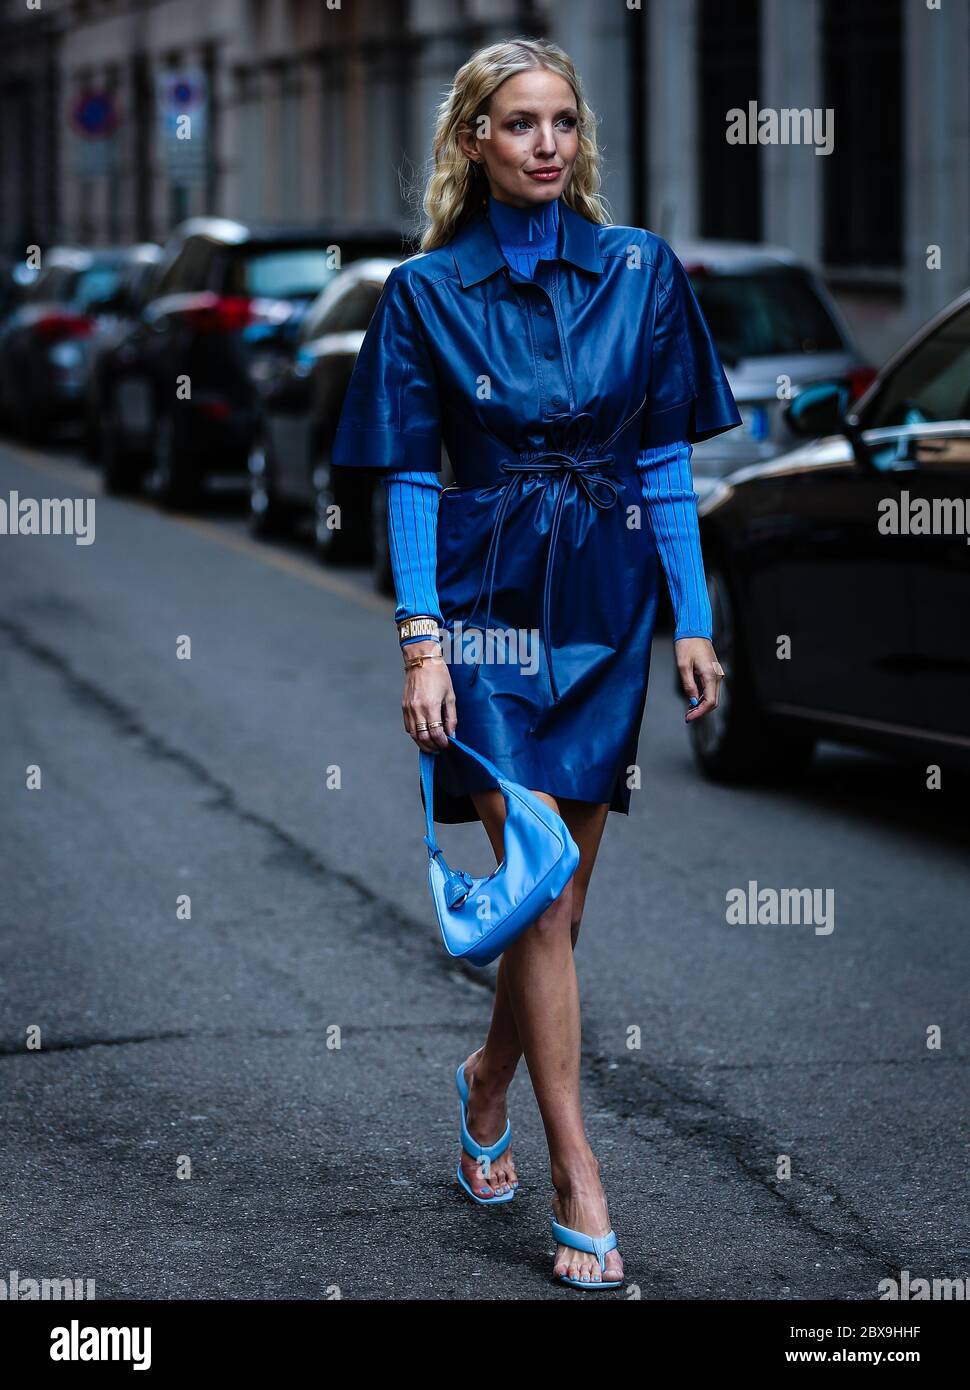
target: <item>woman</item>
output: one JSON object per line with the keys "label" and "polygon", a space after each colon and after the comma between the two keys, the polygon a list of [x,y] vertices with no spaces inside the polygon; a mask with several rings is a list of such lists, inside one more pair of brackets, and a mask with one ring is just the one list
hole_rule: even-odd
{"label": "woman", "polygon": [[[690,468],[690,445],[740,424],[739,413],[685,272],[666,242],[644,229],[609,225],[600,198],[595,123],[570,58],[552,43],[520,38],[481,49],[462,66],[438,114],[421,252],[393,269],[359,354],[337,431],[333,464],[381,469],[388,486],[390,537],[405,675],[404,727],[420,749],[444,752],[435,761],[434,820],[482,820],[498,861],[503,853],[504,798],[447,743],[461,719],[462,739],[559,812],[580,849],[580,865],[558,900],[501,956],[490,1028],[484,1044],[458,1068],[463,1150],[457,1176],[470,1197],[488,1205],[514,1198],[517,1183],[506,1113],[506,1090],[524,1052],[550,1151],[557,1277],[583,1288],[617,1287],[624,1273],[595,1159],[585,1133],[580,1098],[580,1007],[573,956],[589,880],[609,810],[626,814],[644,706],[662,560],[674,603],[676,659],[693,721],[716,707],[721,670],[715,657]],[[467,632],[518,638],[518,659],[509,661],[507,648],[466,659]],[[458,483],[442,491],[436,481],[443,441]],[[446,660],[437,635],[442,627],[451,643]]]}

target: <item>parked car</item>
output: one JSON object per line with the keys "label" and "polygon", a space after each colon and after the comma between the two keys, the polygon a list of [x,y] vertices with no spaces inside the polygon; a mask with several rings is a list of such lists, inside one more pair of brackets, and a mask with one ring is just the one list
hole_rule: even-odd
{"label": "parked car", "polygon": [[6,257],[0,257],[0,322],[15,309],[22,298],[26,285],[36,278],[36,272],[32,273],[23,263],[19,265]]}
{"label": "parked car", "polygon": [[[797,437],[788,425],[778,390],[780,380],[793,392],[813,380],[844,382],[850,400],[857,397],[874,376],[854,345],[848,328],[821,281],[786,250],[730,243],[692,242],[677,247],[715,339],[742,415],[742,427],[693,447],[695,487],[701,497],[725,471],[784,452]],[[386,495],[371,479],[333,479],[329,469],[329,450],[354,360],[392,261],[352,267],[315,304],[301,328],[290,362],[284,363],[265,393],[265,429],[255,441],[250,460],[252,521],[257,533],[283,530],[304,512],[315,510],[317,542],[322,554],[331,558],[370,558],[378,587],[390,594],[392,583],[386,533]],[[334,489],[342,491],[341,529],[327,524],[327,509],[340,502]],[[663,598],[664,621],[669,620],[669,603]]]}
{"label": "parked car", "polygon": [[[98,319],[88,353],[84,385],[84,450],[92,462],[101,458],[102,446],[101,426],[102,398],[101,375],[104,363],[118,342],[129,332],[142,309],[156,268],[162,259],[162,248],[155,242],[133,244],[124,254],[123,266],[116,290],[105,305],[105,312]],[[104,469],[110,490],[112,486],[111,460],[105,456]]]}
{"label": "parked car", "polygon": [[184,505],[196,500],[210,476],[244,474],[257,422],[259,385],[274,369],[275,357],[286,348],[289,325],[347,263],[366,255],[401,251],[400,234],[385,228],[300,227],[255,227],[219,218],[198,218],[179,225],[166,245],[139,317],[105,357],[99,375],[99,407],[107,483],[114,487],[134,487],[151,468],[159,495],[165,503]]}
{"label": "parked car", "polygon": [[[787,776],[809,760],[818,737],[911,753],[922,759],[970,765],[970,657],[966,651],[970,603],[970,291],[941,312],[892,357],[857,403],[850,407],[844,381],[812,385],[788,406],[788,426],[805,436],[824,436],[771,462],[740,469],[723,480],[698,508],[713,613],[714,643],[724,672],[719,707],[689,727],[692,747],[701,769],[712,778],[731,780],[769,769]],[[926,534],[908,521],[914,499],[921,499],[935,522]]]}
{"label": "parked car", "polygon": [[313,518],[316,549],[323,560],[372,560],[379,587],[389,592],[392,583],[387,545],[385,495],[373,478],[330,468],[330,454],[344,398],[357,355],[389,273],[400,258],[363,259],[347,268],[308,310],[300,324],[289,360],[279,362],[277,371],[263,390],[261,427],[254,438],[250,456],[250,513],[253,532],[260,535],[281,534],[303,517]]}
{"label": "parked car", "polygon": [[127,262],[125,249],[88,250],[69,246],[50,249],[35,280],[23,289],[10,313],[0,323],[0,416],[23,437],[35,440],[45,437],[53,425],[82,419],[86,376],[93,343],[113,313],[112,306]]}
{"label": "parked car", "polygon": [[[697,494],[702,498],[717,478],[746,464],[764,461],[790,449],[799,441],[785,415],[789,398],[812,381],[838,381],[845,384],[850,402],[860,397],[875,375],[854,344],[850,330],[820,278],[785,248],[712,241],[674,243],[711,331],[742,417],[742,426],[693,447],[692,466]],[[779,394],[780,384],[788,394]]]}

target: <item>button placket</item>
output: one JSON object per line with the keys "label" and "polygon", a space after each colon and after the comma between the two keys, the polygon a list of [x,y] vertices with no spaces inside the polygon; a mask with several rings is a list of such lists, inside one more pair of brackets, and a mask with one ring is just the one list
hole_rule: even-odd
{"label": "button placket", "polygon": [[563,335],[558,307],[559,291],[559,265],[555,264],[552,269],[550,298],[552,305],[552,309],[562,361],[562,367],[567,393],[567,402],[572,410],[575,406],[575,390],[566,342]]}
{"label": "button placket", "polygon": [[543,297],[541,301],[533,305],[533,326],[536,342],[543,362],[559,364],[544,371],[540,365],[539,395],[541,414],[561,414],[568,405],[570,397],[568,383],[562,357],[562,341],[554,305],[545,286],[533,281],[534,287]]}

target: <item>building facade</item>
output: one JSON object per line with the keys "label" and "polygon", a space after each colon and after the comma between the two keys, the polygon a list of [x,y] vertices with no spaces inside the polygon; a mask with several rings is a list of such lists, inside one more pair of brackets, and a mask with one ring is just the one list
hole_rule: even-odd
{"label": "building facade", "polygon": [[[476,46],[518,34],[549,37],[573,55],[599,122],[605,196],[615,221],[652,227],[670,240],[702,236],[781,244],[820,268],[877,361],[970,282],[970,0],[490,0],[0,0],[0,235],[6,255],[65,240],[99,244],[163,238],[183,216],[204,212],[265,222],[361,219],[413,225],[436,108],[456,69]],[[815,140],[795,144],[789,111],[815,118]],[[728,142],[729,111],[745,113],[745,139]]]}

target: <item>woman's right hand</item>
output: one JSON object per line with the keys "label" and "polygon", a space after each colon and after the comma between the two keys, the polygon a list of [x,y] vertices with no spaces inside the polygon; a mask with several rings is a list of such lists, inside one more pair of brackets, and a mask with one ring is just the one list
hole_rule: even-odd
{"label": "woman's right hand", "polygon": [[[448,666],[442,659],[425,663],[405,672],[405,683],[402,707],[404,726],[421,750],[431,753],[448,747],[448,735],[453,734],[457,727],[456,700]],[[402,651],[406,659],[419,655],[440,652],[440,643],[431,640],[406,643]],[[439,726],[418,731],[419,724],[427,726],[440,721]]]}

